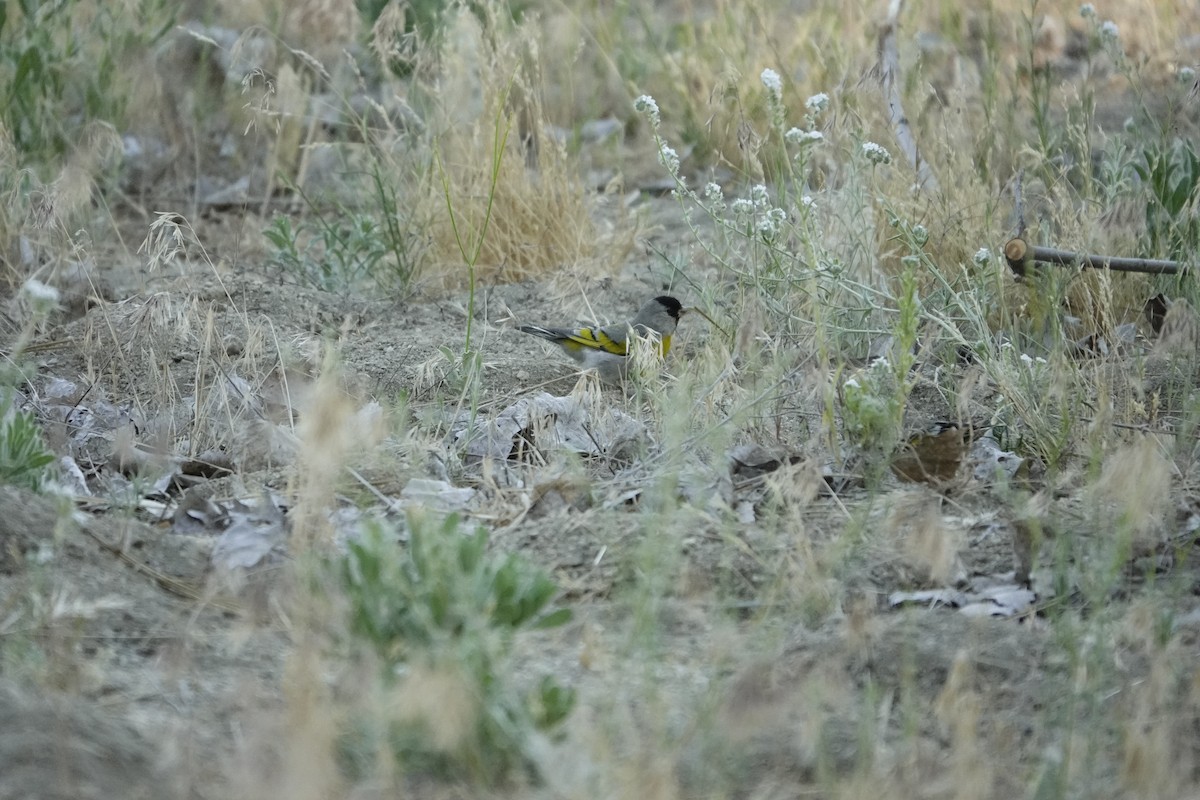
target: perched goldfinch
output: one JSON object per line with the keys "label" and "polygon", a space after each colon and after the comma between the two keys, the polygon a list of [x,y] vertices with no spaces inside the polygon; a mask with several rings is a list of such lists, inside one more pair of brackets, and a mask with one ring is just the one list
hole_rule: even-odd
{"label": "perched goldfinch", "polygon": [[660,336],[662,356],[667,354],[671,344],[671,339],[684,309],[678,300],[669,296],[659,296],[647,302],[632,320],[601,327],[555,328],[527,325],[520,327],[520,331],[543,338],[558,345],[584,369],[595,369],[606,382],[618,383],[624,380],[628,367],[628,344],[632,330],[643,336],[652,332]]}

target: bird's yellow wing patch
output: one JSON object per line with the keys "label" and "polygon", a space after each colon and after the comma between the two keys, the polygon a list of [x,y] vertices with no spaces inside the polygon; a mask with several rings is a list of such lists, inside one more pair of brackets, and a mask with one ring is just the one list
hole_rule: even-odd
{"label": "bird's yellow wing patch", "polygon": [[[580,352],[586,349],[603,351],[614,355],[623,356],[628,356],[627,343],[615,341],[600,328],[580,328],[572,331],[562,331],[562,338],[558,340],[563,347],[572,352]],[[661,355],[665,356],[671,345],[671,335],[661,336]]]}
{"label": "bird's yellow wing patch", "polygon": [[623,356],[627,354],[625,343],[615,341],[600,329],[596,328],[579,328],[566,335],[565,340],[561,343],[568,349],[577,351],[585,348],[602,350],[611,354]]}

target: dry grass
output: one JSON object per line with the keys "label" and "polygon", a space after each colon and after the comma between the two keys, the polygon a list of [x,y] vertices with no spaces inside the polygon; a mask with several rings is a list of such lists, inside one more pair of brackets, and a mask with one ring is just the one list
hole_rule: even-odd
{"label": "dry grass", "polygon": [[[559,3],[513,18],[501,4],[448,8],[440,51],[407,36],[396,4],[375,24],[373,68],[348,69],[340,50],[366,27],[351,2],[214,4],[225,25],[264,25],[273,55],[245,96],[220,90],[222,124],[256,122],[240,161],[262,163],[263,210],[278,185],[316,181],[317,150],[342,147],[349,127],[365,140],[340,205],[307,207],[310,218],[370,207],[373,181],[393,188],[419,258],[411,283],[424,302],[283,287],[242,270],[249,247],[207,242],[201,217],[161,216],[120,282],[94,255],[116,212],[93,204],[119,142],[112,127],[93,123],[44,185],[25,184],[2,156],[4,283],[57,282],[77,262],[92,300],[60,333],[75,349],[40,372],[70,371],[87,384],[81,408],[108,397],[131,417],[111,443],[166,459],[225,446],[252,481],[279,487],[292,503],[289,579],[271,588],[264,624],[286,640],[286,657],[266,668],[276,693],[270,712],[200,720],[212,730],[264,730],[219,768],[231,797],[324,797],[337,795],[490,796],[647,797],[1176,797],[1196,791],[1196,648],[1190,598],[1195,464],[1194,364],[1187,361],[1195,297],[1180,298],[1160,350],[1083,360],[1065,345],[1093,334],[1114,340],[1159,282],[1121,275],[1044,273],[1016,285],[993,254],[1011,230],[1017,171],[1032,236],[1087,251],[1144,242],[1134,188],[1105,186],[1086,165],[1115,146],[1087,105],[1122,90],[1123,110],[1157,109],[1154,92],[1178,99],[1179,33],[1200,21],[1185,6],[1141,1],[1098,12],[1116,21],[1127,62],[1090,50],[1076,3],[999,0],[977,9],[946,2],[905,9],[902,48],[907,109],[942,188],[915,192],[908,164],[870,164],[861,144],[880,141],[898,156],[872,70],[879,8],[873,4],[682,3],[639,10]],[[580,692],[559,739],[522,729],[530,773],[446,776],[394,758],[385,740],[352,754],[347,728],[420,721],[437,752],[463,748],[489,707],[470,673],[415,660],[388,676],[347,632],[344,595],[318,563],[337,554],[336,510],[394,500],[414,475],[476,491],[469,513],[493,528],[493,548],[519,551],[551,568],[578,615],[575,625],[522,638],[500,681],[523,693],[546,671]],[[680,252],[669,282],[716,322],[686,317],[663,375],[657,363],[624,395],[581,381],[575,391],[588,415],[619,409],[643,427],[617,451],[595,459],[537,450],[538,425],[525,431],[533,457],[481,463],[465,456],[456,435],[531,391],[514,373],[560,377],[512,351],[499,307],[561,312],[553,285],[645,294],[631,275],[639,225],[623,192],[663,177],[651,133],[682,156],[683,197],[644,229],[658,252]],[[847,379],[867,385],[866,358],[884,353],[892,366],[872,391],[889,404],[860,427],[888,443],[936,418],[986,420],[1039,469],[1008,484],[962,479],[947,491],[826,479],[860,469],[871,443],[848,427]],[[48,656],[42,683],[92,693],[86,637],[119,641],[121,628],[65,636],[36,581],[71,580],[56,564],[19,573],[24,594],[0,594],[0,655],[28,666]],[[1031,543],[1043,605],[1023,623],[969,620],[946,609],[890,610],[882,598],[895,589],[938,587],[1010,570],[1012,526],[1044,526],[1048,541]],[[804,97],[827,91],[832,107],[814,123],[825,138],[804,161],[781,138],[761,72],[783,72],[785,129],[804,118]],[[248,672],[227,622],[188,608],[186,644],[214,661],[212,683]],[[192,87],[170,87],[174,149],[202,152]],[[305,117],[314,96],[340,92],[351,125],[326,128]],[[748,476],[730,468],[733,446],[772,447],[777,468]],[[581,123],[612,115],[623,131],[602,147],[574,141]],[[712,173],[724,185],[726,209],[692,197]],[[766,199],[745,219],[730,207],[761,181]],[[631,110],[643,92],[658,100],[660,128]],[[400,93],[420,124],[405,124],[387,94]],[[585,160],[609,186],[600,196],[579,167]],[[1050,96],[1033,100],[1041,68],[1051,69]],[[413,58],[404,77],[386,73],[397,53]],[[39,249],[36,264],[21,261],[19,236]],[[1037,142],[1037,115],[1045,113],[1053,141]],[[778,207],[778,231],[754,227]]]}
{"label": "dry grass", "polygon": [[459,10],[447,28],[448,43],[434,87],[438,104],[431,109],[435,169],[430,177],[431,261],[426,280],[462,287],[468,279],[466,264],[474,268],[474,278],[485,283],[516,281],[543,276],[564,266],[610,276],[620,264],[611,258],[620,249],[600,249],[600,232],[594,227],[583,186],[543,109],[544,74],[535,30],[522,24],[507,32],[498,18],[499,7],[486,7],[486,28],[472,12]]}

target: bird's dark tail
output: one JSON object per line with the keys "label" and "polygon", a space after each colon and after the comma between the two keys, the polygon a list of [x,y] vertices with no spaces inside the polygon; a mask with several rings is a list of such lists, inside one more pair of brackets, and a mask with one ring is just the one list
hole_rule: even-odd
{"label": "bird's dark tail", "polygon": [[561,335],[551,330],[537,326],[528,325],[524,325],[519,327],[519,331],[546,339],[553,340],[561,338]]}

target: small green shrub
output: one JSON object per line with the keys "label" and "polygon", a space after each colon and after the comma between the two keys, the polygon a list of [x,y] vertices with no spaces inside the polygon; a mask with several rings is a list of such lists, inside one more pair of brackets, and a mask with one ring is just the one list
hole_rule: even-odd
{"label": "small green shrub", "polygon": [[1156,256],[1190,260],[1200,244],[1200,220],[1195,217],[1194,210],[1200,179],[1200,158],[1189,141],[1176,138],[1169,145],[1149,144],[1143,148],[1141,158],[1131,166],[1145,184],[1148,195],[1146,202],[1146,226],[1151,252]]}
{"label": "small green shrub", "polygon": [[905,399],[892,366],[886,361],[881,359],[845,381],[841,386],[842,414],[844,430],[847,440],[872,461],[887,456],[899,442]]}
{"label": "small green shrub", "polygon": [[[531,730],[549,730],[566,718],[574,704],[575,691],[562,687],[549,676],[523,695],[508,682],[506,667],[517,631],[561,625],[570,618],[569,610],[548,608],[558,588],[547,575],[513,555],[500,556],[487,553],[487,532],[482,527],[465,534],[456,515],[439,522],[410,513],[408,546],[397,546],[395,532],[378,523],[359,541],[351,542],[339,570],[349,602],[349,631],[369,644],[382,660],[384,681],[395,684],[414,673],[452,675],[464,686],[473,710],[466,730],[453,737],[454,745],[438,747],[438,736],[429,734],[431,720],[419,717],[388,721],[387,738],[397,761],[403,766],[430,769],[448,774],[467,773],[486,784],[501,780],[517,767],[531,767],[525,748]],[[350,734],[361,738],[361,729]]]}
{"label": "small green shrub", "polygon": [[45,447],[40,430],[31,413],[13,409],[11,396],[0,395],[0,483],[18,485],[38,491],[52,478],[55,455]]}
{"label": "small green shrub", "polygon": [[113,4],[89,4],[71,0],[17,0],[0,5],[0,118],[19,151],[39,159],[60,155],[70,146],[78,119],[103,120],[121,127],[131,90],[125,68],[129,58],[159,41],[175,26],[176,4],[155,0]]}
{"label": "small green shrub", "polygon": [[416,273],[415,235],[410,231],[412,220],[404,216],[398,204],[396,191],[376,172],[372,177],[376,208],[369,211],[338,205],[333,212],[322,211],[314,200],[296,188],[312,213],[293,225],[291,217],[277,215],[263,233],[274,250],[270,263],[284,272],[295,276],[305,283],[326,291],[340,291],[364,285],[387,290],[406,290]]}

